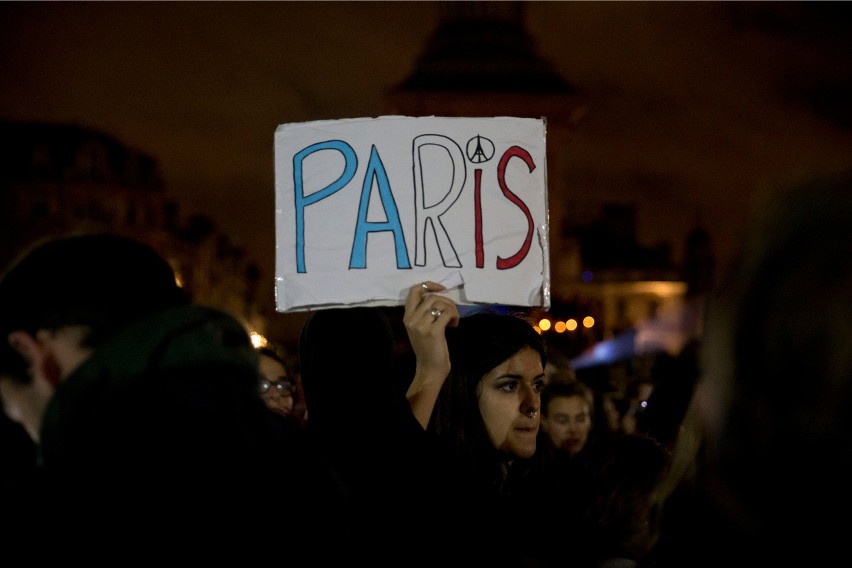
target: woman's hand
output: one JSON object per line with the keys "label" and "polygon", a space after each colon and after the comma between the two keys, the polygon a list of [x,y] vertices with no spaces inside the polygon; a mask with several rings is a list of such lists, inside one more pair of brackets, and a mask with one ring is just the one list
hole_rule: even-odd
{"label": "woman's hand", "polygon": [[446,327],[454,327],[458,325],[459,317],[457,306],[451,299],[435,294],[446,289],[443,285],[430,281],[410,287],[406,300],[403,320],[410,343],[416,358],[415,375],[407,392],[407,397],[413,413],[423,427],[427,427],[439,391],[450,370],[450,358],[445,333]]}

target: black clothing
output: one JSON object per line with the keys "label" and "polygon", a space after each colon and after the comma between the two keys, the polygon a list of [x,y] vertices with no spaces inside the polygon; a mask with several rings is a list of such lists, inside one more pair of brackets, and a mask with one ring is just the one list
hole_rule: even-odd
{"label": "black clothing", "polygon": [[436,517],[434,491],[436,484],[431,440],[412,413],[397,371],[395,338],[387,314],[378,307],[327,308],[313,313],[305,323],[300,336],[300,368],[308,413],[307,430],[310,441],[319,458],[333,470],[345,489],[349,506],[345,524],[351,528],[335,546],[348,545],[349,564],[364,560],[371,566],[433,566],[446,563],[452,556],[440,546],[447,529],[440,517]]}
{"label": "black clothing", "polygon": [[[160,313],[126,327],[110,339],[59,386],[47,409],[41,432],[41,462],[48,502],[47,521],[58,535],[67,536],[71,547],[86,550],[93,536],[109,537],[111,545],[130,545],[135,554],[184,551],[196,557],[213,546],[217,551],[233,547],[247,555],[258,546],[257,537],[276,526],[284,539],[303,541],[339,518],[340,496],[329,473],[312,462],[301,432],[270,413],[257,393],[257,356],[243,327],[228,314],[201,306],[185,306]],[[313,558],[321,560],[321,550]]]}

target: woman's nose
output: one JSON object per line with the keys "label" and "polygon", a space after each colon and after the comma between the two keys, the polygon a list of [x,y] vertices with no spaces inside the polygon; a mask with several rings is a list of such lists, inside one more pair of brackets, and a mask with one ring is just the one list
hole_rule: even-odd
{"label": "woman's nose", "polygon": [[522,387],[522,405],[525,411],[533,411],[538,412],[540,409],[540,393],[532,387]]}

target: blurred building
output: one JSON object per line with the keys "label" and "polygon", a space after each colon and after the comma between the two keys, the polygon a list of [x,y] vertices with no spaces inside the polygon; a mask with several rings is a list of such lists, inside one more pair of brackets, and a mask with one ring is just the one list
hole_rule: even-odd
{"label": "blurred building", "polygon": [[409,76],[385,95],[383,114],[418,116],[506,116],[546,118],[551,262],[552,305],[549,312],[538,315],[560,321],[594,318],[592,327],[578,326],[569,332],[564,325],[552,326],[546,333],[563,335],[550,337],[572,356],[594,342],[611,338],[641,321],[681,307],[690,289],[681,268],[673,263],[671,246],[663,245],[648,249],[637,244],[636,206],[602,203],[599,217],[580,227],[573,220],[567,147],[572,131],[580,127],[589,103],[579,90],[555,71],[551,64],[537,53],[535,42],[526,30],[524,18],[525,2],[441,2],[439,23]]}
{"label": "blurred building", "polygon": [[[129,148],[110,135],[77,125],[0,121],[0,271],[37,239],[80,232],[105,232],[132,237],[151,245],[170,261],[181,284],[197,302],[226,310],[241,319],[249,330],[263,332],[266,323],[258,308],[259,269],[243,248],[229,241],[208,218],[200,216],[181,217],[178,205],[167,197],[156,160],[142,152]],[[61,287],[61,275],[57,275],[57,285]]]}

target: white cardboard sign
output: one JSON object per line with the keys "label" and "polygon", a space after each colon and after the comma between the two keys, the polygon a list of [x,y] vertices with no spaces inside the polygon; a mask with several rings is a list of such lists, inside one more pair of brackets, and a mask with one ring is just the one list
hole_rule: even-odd
{"label": "white cardboard sign", "polygon": [[545,119],[503,118],[382,117],[281,124],[275,132],[276,311],[287,312],[360,305],[397,305],[403,303],[409,287],[427,279],[443,283],[451,289],[445,294],[462,304],[494,304],[512,306],[550,306],[550,294]]}

